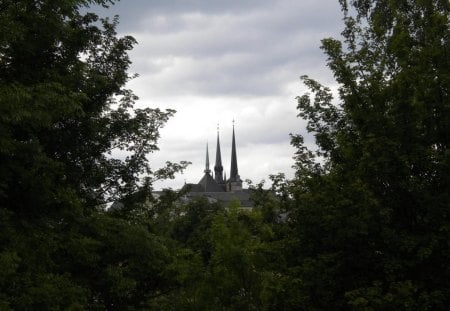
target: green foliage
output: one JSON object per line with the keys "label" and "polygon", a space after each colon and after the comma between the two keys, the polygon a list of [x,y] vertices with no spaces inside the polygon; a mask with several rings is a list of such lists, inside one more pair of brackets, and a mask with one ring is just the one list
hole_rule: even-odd
{"label": "green foliage", "polygon": [[[2,3],[1,15],[0,84],[1,116],[0,159],[2,163],[0,191],[1,199],[6,196],[17,205],[13,209],[31,213],[26,207],[29,200],[35,201],[33,211],[38,212],[37,204],[52,211],[55,206],[48,206],[56,197],[65,202],[65,193],[75,192],[80,199],[93,207],[109,200],[119,199],[136,191],[139,186],[142,174],[152,175],[146,156],[150,152],[157,150],[156,143],[159,137],[159,129],[174,114],[173,110],[162,111],[158,109],[132,109],[137,96],[122,86],[130,79],[127,72],[130,62],[126,52],[136,43],[132,37],[118,38],[115,29],[119,19],[100,19],[93,13],[80,14],[78,8],[86,4],[104,4],[104,1],[62,1],[57,5],[50,2],[8,1]],[[160,171],[155,178],[162,174],[169,175],[171,171],[183,169],[184,165],[176,166],[170,163],[166,172]],[[127,155],[124,160],[108,156],[116,150],[124,150]],[[43,202],[37,202],[33,198],[40,198]],[[18,202],[25,201],[21,206]]]}
{"label": "green foliage", "polygon": [[[197,198],[184,205],[177,205],[172,207],[172,217],[160,216],[165,220],[166,228],[161,228],[164,235],[172,237],[177,243],[176,252],[168,270],[178,283],[178,287],[166,295],[157,299],[158,309],[169,310],[275,310],[279,303],[279,294],[283,289],[281,282],[285,277],[277,269],[280,265],[281,251],[283,245],[276,236],[272,229],[272,223],[265,222],[261,209],[245,210],[233,203],[225,209],[216,203],[211,203],[205,198]],[[171,231],[166,230],[171,227]]]}
{"label": "green foliage", "polygon": [[298,149],[296,156],[297,175],[291,190],[297,205],[291,217],[297,240],[293,244],[297,257],[291,264],[292,275],[297,279],[299,303],[304,309],[406,310],[443,310],[450,303],[448,259],[450,254],[448,240],[450,193],[450,162],[448,126],[450,122],[450,103],[448,88],[450,84],[449,25],[450,5],[448,1],[342,1],[345,25],[342,42],[335,39],[325,39],[322,46],[328,56],[328,63],[339,85],[339,102],[334,101],[332,91],[306,76],[301,77],[311,93],[298,98],[299,116],[308,120],[307,130],[315,134],[318,149],[314,152],[305,148],[301,135],[293,135],[292,142]]}
{"label": "green foliage", "polygon": [[[450,191],[450,120],[449,2],[445,0],[384,0],[340,1],[344,15],[343,40],[325,39],[322,45],[339,86],[339,101],[334,101],[332,91],[306,76],[301,77],[310,92],[298,98],[299,116],[309,121],[306,128],[316,136],[317,150],[307,150],[300,135],[292,135],[292,143],[296,148],[296,177],[289,182],[282,174],[270,176],[273,188],[264,190],[264,183],[251,186],[253,210],[242,209],[236,201],[225,207],[201,197],[183,204],[183,193],[166,190],[154,197],[151,184],[158,179],[171,178],[190,163],[167,163],[164,168],[152,170],[145,155],[158,149],[159,130],[173,114],[174,110],[133,109],[137,97],[123,86],[132,78],[127,72],[130,63],[127,53],[136,42],[132,37],[118,38],[115,29],[119,19],[101,19],[89,11],[88,5],[109,5],[111,0],[11,1],[0,2],[0,231],[0,309],[5,310],[411,310],[445,310],[450,303],[450,227],[449,223]],[[109,210],[104,209],[108,202],[115,202]],[[116,159],[116,151],[125,156]]]}
{"label": "green foliage", "polygon": [[[149,308],[153,297],[171,289],[176,282],[165,268],[171,265],[174,250],[164,237],[154,235],[149,228],[151,216],[139,220],[138,216],[151,214],[145,203],[150,194],[152,182],[160,178],[173,178],[173,174],[185,168],[187,163],[168,163],[165,168],[152,171],[145,155],[158,149],[159,130],[175,112],[171,110],[133,108],[137,97],[123,86],[132,78],[127,72],[130,62],[127,53],[136,42],[131,36],[118,37],[115,30],[119,18],[103,19],[92,13],[87,13],[90,5],[107,5],[113,2],[104,0],[22,1],[5,0],[0,3],[0,291],[0,308],[16,310],[70,310],[97,309],[120,310]],[[106,203],[120,200],[126,202],[125,208],[129,213],[108,213],[104,209]],[[117,150],[126,155],[117,158]]]}

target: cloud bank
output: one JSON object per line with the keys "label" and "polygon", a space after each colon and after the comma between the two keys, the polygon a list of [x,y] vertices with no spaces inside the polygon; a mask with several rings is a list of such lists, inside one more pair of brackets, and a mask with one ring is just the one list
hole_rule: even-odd
{"label": "cloud bank", "polygon": [[[174,161],[187,160],[193,163],[184,174],[175,179],[157,184],[157,188],[163,187],[180,188],[184,182],[197,182],[203,174],[206,142],[210,144],[210,155],[215,155],[216,126],[220,124],[222,159],[225,170],[229,170],[231,143],[232,120],[235,119],[239,172],[242,178],[257,181],[267,179],[268,175],[283,172],[288,176],[292,176],[293,155],[295,151],[290,145],[289,133],[305,133],[305,122],[297,117],[295,97],[302,94],[305,90],[299,80],[299,76],[306,74],[331,87],[336,83],[326,65],[326,58],[320,49],[320,40],[326,37],[338,37],[342,25],[338,0],[277,0],[206,1],[194,0],[135,0],[120,2],[100,15],[118,14],[120,18],[119,31],[121,35],[133,35],[139,43],[130,54],[132,62],[131,72],[140,74],[128,86],[140,97],[139,106],[148,107],[172,108],[178,111],[161,132],[160,151],[148,156],[155,169],[167,160]],[[309,143],[313,143],[309,135]]]}

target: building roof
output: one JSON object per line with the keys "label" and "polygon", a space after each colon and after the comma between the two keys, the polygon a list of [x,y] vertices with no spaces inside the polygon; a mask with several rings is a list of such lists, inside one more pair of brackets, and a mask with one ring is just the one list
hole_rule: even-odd
{"label": "building roof", "polygon": [[248,208],[253,207],[253,203],[250,199],[250,191],[246,189],[238,192],[216,192],[194,191],[197,185],[194,184],[190,191],[185,195],[186,199],[188,200],[192,198],[200,196],[208,198],[211,201],[219,202],[226,206],[230,204],[231,202],[235,201],[239,203],[241,207]]}
{"label": "building roof", "polygon": [[209,173],[205,173],[201,180],[199,181],[198,185],[202,187],[200,188],[203,189],[199,192],[223,192],[225,191],[224,187],[223,187],[217,183],[214,179]]}

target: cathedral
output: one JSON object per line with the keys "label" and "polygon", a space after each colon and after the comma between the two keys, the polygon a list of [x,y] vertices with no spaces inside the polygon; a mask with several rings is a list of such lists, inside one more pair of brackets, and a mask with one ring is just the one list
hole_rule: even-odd
{"label": "cathedral", "polygon": [[220,202],[226,205],[234,201],[239,203],[243,208],[251,208],[252,204],[250,200],[250,194],[248,189],[243,189],[241,179],[238,172],[235,132],[233,123],[231,158],[231,164],[228,180],[222,164],[222,160],[220,144],[219,131],[217,132],[216,155],[215,159],[214,172],[211,171],[210,167],[208,143],[206,147],[206,160],[204,174],[203,176],[197,184],[186,184],[184,187],[187,193],[185,198],[188,199],[199,196],[205,197],[212,202]]}

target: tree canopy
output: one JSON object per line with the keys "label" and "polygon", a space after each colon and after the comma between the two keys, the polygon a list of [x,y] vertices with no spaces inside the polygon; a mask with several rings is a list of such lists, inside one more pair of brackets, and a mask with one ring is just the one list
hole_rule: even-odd
{"label": "tree canopy", "polygon": [[[446,0],[340,0],[345,26],[340,39],[326,38],[321,43],[339,87],[336,94],[307,75],[301,78],[310,92],[298,97],[299,116],[307,121],[307,130],[315,136],[317,150],[308,150],[301,135],[294,135],[296,177],[289,181],[281,174],[271,176],[272,186],[268,191],[262,183],[250,186],[254,210],[243,210],[236,202],[226,206],[200,198],[182,203],[183,192],[164,190],[158,198],[152,195],[152,182],[185,169],[187,162],[169,163],[162,169],[152,169],[145,155],[158,149],[159,130],[176,111],[153,108],[135,109],[137,97],[125,85],[130,80],[128,52],[136,42],[131,36],[117,37],[118,18],[101,18],[89,11],[92,5],[110,6],[114,1],[100,0],[20,1],[0,0],[0,310],[401,310],[446,310],[450,304],[450,148],[450,82],[449,31],[450,3]],[[105,204],[121,202],[108,209]]]}
{"label": "tree canopy", "polygon": [[306,76],[301,77],[311,93],[298,98],[299,115],[308,121],[308,130],[315,135],[318,148],[316,152],[305,149],[301,135],[293,135],[293,144],[298,147],[296,158],[298,168],[294,191],[298,207],[295,212],[296,230],[299,238],[297,263],[300,267],[299,277],[303,285],[305,304],[315,308],[341,309],[350,307],[363,310],[430,310],[445,309],[449,302],[449,277],[447,265],[449,258],[450,157],[449,148],[450,101],[449,97],[450,73],[449,19],[450,5],[448,1],[341,1],[344,14],[345,29],[342,33],[343,40],[323,39],[322,47],[328,57],[328,64],[339,84],[338,101],[333,101],[332,91]]}
{"label": "tree canopy", "polygon": [[[64,309],[69,308],[122,310],[126,306],[142,306],[149,297],[168,287],[162,276],[164,265],[170,258],[167,247],[142,224],[132,224],[126,220],[110,216],[103,211],[107,202],[132,197],[138,198],[137,192],[150,192],[152,179],[167,177],[184,168],[185,164],[168,163],[167,167],[153,172],[145,155],[157,149],[159,130],[175,111],[148,108],[138,109],[132,108],[137,98],[124,84],[133,77],[127,73],[130,63],[127,53],[136,42],[131,36],[118,37],[115,30],[119,18],[100,18],[89,10],[90,5],[110,5],[112,1],[88,1],[74,0],[52,1],[4,1],[0,2],[0,224],[0,309]],[[124,158],[115,156],[117,149],[127,154]]]}

